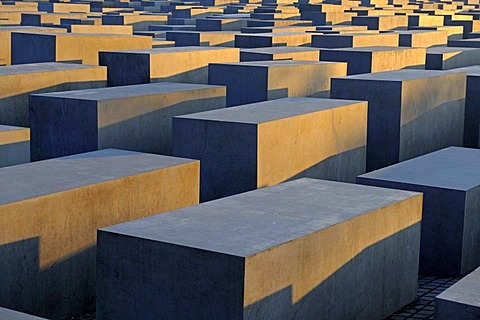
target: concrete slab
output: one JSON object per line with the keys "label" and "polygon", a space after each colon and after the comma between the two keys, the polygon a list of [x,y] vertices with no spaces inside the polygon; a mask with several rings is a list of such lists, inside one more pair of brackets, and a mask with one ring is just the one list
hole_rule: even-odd
{"label": "concrete slab", "polygon": [[445,70],[458,68],[476,65],[480,64],[480,48],[454,47],[433,47],[431,48],[427,48],[426,55],[426,69],[435,70]]}
{"label": "concrete slab", "polygon": [[380,34],[334,34],[312,35],[312,47],[327,48],[361,47],[380,46],[391,46],[393,47],[398,46],[399,40],[399,35],[395,33],[382,33]]}
{"label": "concrete slab", "polygon": [[41,318],[23,313],[18,312],[13,310],[2,308],[0,306],[0,319],[11,320],[46,320],[43,318]]}
{"label": "concrete slab", "polygon": [[180,82],[203,84],[208,84],[208,63],[237,62],[240,60],[240,51],[236,48],[204,47],[181,47],[179,48],[160,48],[145,50],[133,50],[100,52],[100,64],[108,67],[108,85],[112,86],[141,84],[159,81]]}
{"label": "concrete slab", "polygon": [[30,162],[30,131],[28,128],[0,125],[0,168],[3,167],[25,163]]}
{"label": "concrete slab", "polygon": [[3,276],[0,285],[0,304],[5,307],[48,318],[61,319],[86,311],[93,307],[95,296],[95,278],[96,232],[98,228],[192,205],[198,204],[199,184],[199,161],[110,149],[90,153],[9,167],[0,169],[0,225],[4,231],[0,235],[0,271]]}
{"label": "concrete slab", "polygon": [[253,49],[244,49],[240,50],[240,61],[260,61],[283,60],[301,60],[320,61],[320,49],[316,48],[302,47],[297,47],[285,46],[283,47],[257,48]]}
{"label": "concrete slab", "polygon": [[39,93],[90,88],[104,87],[106,85],[107,71],[105,67],[63,63],[41,63],[37,64],[27,64],[11,66],[7,66],[0,68],[0,81],[2,84],[0,87],[0,123],[8,125],[28,127],[29,123],[28,118],[28,95],[32,93]]}
{"label": "concrete slab", "polygon": [[201,46],[204,42],[207,46],[216,47],[234,47],[236,35],[240,32],[232,31],[211,31],[207,32],[197,31],[166,31],[166,40],[175,41],[175,47],[182,47]]}
{"label": "concrete slab", "polygon": [[455,147],[451,147],[357,177],[357,183],[419,192],[423,192],[424,196],[422,230],[420,256],[420,274],[459,276],[472,271],[480,265],[480,174],[477,169],[480,163],[480,150]]}
{"label": "concrete slab", "polygon": [[446,31],[442,31],[438,30],[437,31],[429,30],[409,30],[407,31],[399,31],[395,32],[399,35],[399,46],[406,47],[422,47],[424,48],[441,45],[446,45],[448,41],[448,35]]}
{"label": "concrete slab", "polygon": [[377,73],[357,75],[332,79],[331,98],[365,100],[369,102],[367,149],[367,171],[371,171],[453,145],[461,146],[463,142],[466,83],[466,72],[448,72],[424,70],[400,70]]}
{"label": "concrete slab", "polygon": [[442,320],[452,319],[465,320],[471,320],[480,318],[480,292],[478,288],[480,287],[480,268],[479,268],[468,275],[446,290],[436,297],[435,302],[435,319]]}
{"label": "concrete slab", "polygon": [[97,319],[167,318],[196,319],[200,318],[251,319],[317,319],[319,314],[329,319],[356,317],[364,319],[381,319],[414,299],[417,281],[418,251],[421,215],[421,194],[304,178],[272,187],[262,189],[180,210],[99,230],[98,269]]}
{"label": "concrete slab", "polygon": [[32,134],[31,151],[32,161],[36,161],[106,148],[116,148],[136,151],[169,155],[172,153],[172,117],[192,113],[222,108],[226,107],[226,87],[165,82],[148,84],[50,93],[30,96],[30,125]]}
{"label": "concrete slab", "polygon": [[227,106],[233,106],[250,103],[289,97],[329,97],[330,91],[330,79],[334,77],[346,75],[347,69],[346,63],[334,62],[321,62],[297,60],[285,61],[262,61],[231,63],[211,63],[209,66],[209,84],[219,85],[223,85],[227,87]]}
{"label": "concrete slab", "polygon": [[311,42],[312,36],[310,33],[300,32],[280,32],[278,33],[266,33],[244,34],[239,34],[235,36],[235,47],[240,48],[259,48],[266,47],[289,46],[309,46]]}
{"label": "concrete slab", "polygon": [[302,98],[288,98],[231,108],[175,117],[173,123],[174,155],[194,159],[201,159],[201,200],[206,201],[280,183],[289,179],[304,177],[353,182],[358,174],[365,172],[365,155],[367,106],[366,102],[326,99]]}

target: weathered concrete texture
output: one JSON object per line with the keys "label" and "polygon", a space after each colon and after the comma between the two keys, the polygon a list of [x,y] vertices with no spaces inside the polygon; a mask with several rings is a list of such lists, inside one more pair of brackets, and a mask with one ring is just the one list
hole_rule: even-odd
{"label": "weathered concrete texture", "polygon": [[117,148],[151,153],[172,154],[172,117],[192,113],[222,108],[226,107],[226,87],[165,82],[140,85],[61,92],[30,96],[30,124],[32,135],[31,149],[32,161],[41,160],[106,148]]}
{"label": "weathered concrete texture", "polygon": [[194,31],[166,31],[166,40],[175,41],[175,46],[178,47],[188,46],[186,47],[195,46],[200,46],[204,44],[208,46],[215,47],[234,47],[235,41],[235,36],[240,32],[226,31],[212,31],[208,32]]}
{"label": "weathered concrete texture", "polygon": [[480,64],[480,48],[472,48],[450,47],[433,47],[427,49],[426,54],[426,69],[435,70],[445,70],[464,67],[476,65]]}
{"label": "weathered concrete texture", "polygon": [[435,319],[442,320],[458,319],[459,320],[474,320],[480,318],[480,268],[465,277],[436,297],[435,302]]}
{"label": "weathered concrete texture", "polygon": [[399,46],[408,47],[421,47],[425,48],[434,46],[439,45],[446,45],[448,41],[448,36],[446,31],[439,31],[417,30],[410,30],[408,31],[396,31],[399,35]]}
{"label": "weathered concrete texture", "polygon": [[399,40],[399,35],[395,33],[367,34],[334,34],[312,35],[312,40],[311,47],[328,48],[362,47],[381,46],[389,46],[393,47],[398,46]]}
{"label": "weathered concrete texture", "polygon": [[422,195],[415,193],[305,178],[272,187],[262,189],[147,218],[99,230],[97,311],[97,320],[114,319],[276,319],[329,319],[381,319],[415,299],[416,293]]}
{"label": "weathered concrete texture", "polygon": [[305,61],[297,60],[285,61],[268,61],[229,63],[219,64],[215,63],[209,64],[209,84],[218,85],[223,85],[227,87],[227,106],[233,106],[282,98],[291,97],[329,97],[330,93],[330,80],[334,77],[343,76],[347,74],[347,63]]}
{"label": "weathered concrete texture", "polygon": [[50,92],[62,90],[70,90],[102,87],[106,86],[107,72],[105,67],[63,63],[41,63],[37,64],[29,64],[12,66],[0,67],[0,123],[7,125],[28,127],[29,123],[28,118],[28,94]]}
{"label": "weathered concrete texture", "polygon": [[455,147],[451,147],[357,177],[358,183],[420,192],[424,193],[422,236],[420,255],[420,274],[443,275],[456,276],[465,274],[480,266],[480,173],[478,169],[480,162],[480,150]]}
{"label": "weathered concrete texture", "polygon": [[30,131],[28,128],[0,125],[0,167],[8,166],[25,163],[30,161]]}
{"label": "weathered concrete texture", "polygon": [[277,100],[177,117],[173,121],[174,155],[189,158],[201,160],[201,200],[206,201],[280,183],[287,180],[304,176],[332,180],[353,182],[358,174],[365,172],[365,152],[367,117],[367,102],[306,98],[288,98]]}
{"label": "weathered concrete texture", "polygon": [[383,47],[361,47],[357,48],[322,49],[320,53],[320,61],[330,61],[347,62],[347,74],[349,75],[396,70],[407,68],[420,69],[425,69],[425,60],[426,50],[422,48]]}
{"label": "weathered concrete texture", "polygon": [[289,46],[309,46],[311,42],[312,35],[310,33],[300,32],[284,32],[282,33],[267,33],[245,34],[240,34],[235,36],[235,47],[240,48],[259,48],[266,47]]}
{"label": "weathered concrete texture", "polygon": [[95,293],[95,259],[96,230],[102,227],[196,204],[199,196],[199,161],[110,149],[0,169],[0,226],[2,230],[0,237],[0,306],[52,319],[59,319],[88,310],[94,305]]}
{"label": "weathered concrete texture", "polygon": [[66,29],[54,28],[39,27],[25,26],[12,26],[8,27],[4,27],[0,28],[0,58],[5,59],[6,65],[11,65],[11,33],[14,32],[22,32],[22,31],[30,33],[36,33],[34,32],[42,33],[55,32],[59,33],[66,32]]}
{"label": "weathered concrete texture", "polygon": [[282,47],[259,48],[251,49],[242,49],[240,52],[240,61],[258,61],[281,60],[299,60],[320,61],[320,49],[316,48],[302,47],[294,47],[284,46]]}
{"label": "weathered concrete texture", "polygon": [[11,38],[12,64],[39,63],[37,62],[73,61],[88,64],[98,65],[99,61],[99,51],[114,50],[143,49],[152,48],[152,38],[148,37],[117,34],[91,34],[67,33],[63,34],[31,33],[17,33],[13,32]]}
{"label": "weathered concrete texture", "polygon": [[332,79],[331,98],[364,100],[368,102],[367,171],[371,171],[453,145],[461,146],[463,142],[466,83],[466,72],[450,72],[419,70],[400,70],[379,73],[365,74]]}
{"label": "weathered concrete texture", "polygon": [[41,318],[23,313],[18,312],[13,310],[2,308],[0,306],[0,319],[9,320],[47,320],[42,318]]}
{"label": "weathered concrete texture", "polygon": [[190,47],[181,47],[179,48],[162,48],[146,50],[114,51],[104,52],[100,52],[100,64],[108,67],[108,85],[113,86],[139,84],[148,83],[156,81],[185,82],[189,83],[208,84],[208,63],[237,62],[240,60],[240,50],[236,48]]}

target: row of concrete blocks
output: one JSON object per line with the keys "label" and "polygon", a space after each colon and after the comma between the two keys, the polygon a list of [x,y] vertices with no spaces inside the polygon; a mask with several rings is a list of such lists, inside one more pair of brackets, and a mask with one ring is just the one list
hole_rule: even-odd
{"label": "row of concrete blocks", "polygon": [[480,176],[477,169],[480,162],[480,150],[451,147],[359,176],[354,184],[304,178],[204,203],[198,206],[200,161],[109,149],[0,169],[0,224],[2,228],[0,252],[0,304],[5,307],[49,318],[59,319],[91,308],[97,291],[97,319],[213,319],[291,319],[294,314],[304,319],[316,319],[319,314],[331,319],[346,318],[382,319],[415,299],[418,273],[461,276],[480,266]]}

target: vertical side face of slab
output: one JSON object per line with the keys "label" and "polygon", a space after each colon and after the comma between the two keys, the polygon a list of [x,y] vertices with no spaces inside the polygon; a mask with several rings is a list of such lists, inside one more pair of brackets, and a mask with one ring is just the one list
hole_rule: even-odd
{"label": "vertical side face of slab", "polygon": [[225,123],[217,121],[209,121],[175,117],[173,121],[173,155],[187,158],[200,160],[201,169],[200,198],[202,202],[252,190],[257,189],[257,124]]}
{"label": "vertical side face of slab", "polygon": [[477,107],[480,102],[480,92],[478,89],[480,85],[480,76],[467,76],[467,84],[465,106],[464,136],[464,146],[467,147],[476,148],[480,147],[480,137],[479,133],[480,129],[480,108]]}
{"label": "vertical side face of slab", "polygon": [[118,86],[150,83],[150,55],[146,54],[134,53],[108,52],[99,52],[99,64],[103,66],[107,66],[108,82],[107,80],[108,86]]}
{"label": "vertical side face of slab", "polygon": [[185,90],[157,95],[152,95],[102,101],[99,103],[98,130],[98,149],[116,148],[168,155],[172,154],[173,145],[172,138],[172,117],[192,113],[224,108],[226,104],[225,87],[213,87],[200,89]]}
{"label": "vertical side face of slab", "polygon": [[354,318],[369,319],[381,319],[389,315],[402,306],[414,300],[416,296],[418,261],[418,247],[420,240],[420,225],[422,210],[422,196],[418,195],[413,197],[370,212],[354,219],[343,222],[247,258],[246,262],[245,279],[244,319],[317,319],[319,314],[326,319]]}
{"label": "vertical side face of slab", "polygon": [[417,69],[425,69],[426,57],[426,48],[409,48],[405,50],[389,50],[377,52],[372,52],[372,72],[377,72],[390,71],[402,69],[406,68]]}
{"label": "vertical side face of slab", "polygon": [[48,62],[52,62],[56,61],[56,36],[51,34],[50,35],[46,35],[31,33],[17,33],[13,32],[11,35],[11,61],[12,65],[19,64],[33,63]]}
{"label": "vertical side face of slab", "polygon": [[[214,319],[242,319],[243,285],[245,258],[207,251],[125,236],[100,230],[98,234],[99,238],[97,265],[97,319]],[[143,304],[140,309],[135,306],[137,298]],[[205,304],[206,299],[212,303]]]}
{"label": "vertical side face of slab", "polygon": [[398,81],[384,81],[360,80],[345,78],[332,78],[331,98],[347,99],[368,101],[368,118],[367,141],[367,172],[381,168],[399,162],[400,125],[401,105],[402,83]]}
{"label": "vertical side face of slab", "polygon": [[258,128],[258,160],[257,187],[259,188],[276,184],[292,178],[305,177],[343,181],[354,182],[356,175],[365,171],[365,154],[367,123],[367,102],[360,102],[351,105],[317,112],[313,114],[308,114],[260,124]]}
{"label": "vertical side face of slab", "polygon": [[372,53],[366,52],[357,52],[334,50],[335,51],[323,50],[320,53],[321,56],[320,61],[340,61],[348,63],[347,70],[347,74],[350,75],[372,72]]}
{"label": "vertical side face of slab", "polygon": [[197,204],[199,191],[199,162],[189,162],[179,165],[78,188],[6,204],[0,206],[0,225],[3,231],[0,235],[0,271],[3,276],[0,286],[0,303],[6,307],[50,318],[63,318],[86,311],[93,306],[95,292],[95,258],[96,230],[103,227],[159,213]]}
{"label": "vertical side face of slab", "polygon": [[400,142],[399,160],[401,161],[409,159],[450,146],[461,146],[463,142],[466,82],[465,74],[459,73],[454,73],[402,82],[402,96]]}
{"label": "vertical side face of slab", "polygon": [[31,160],[36,161],[92,151],[98,150],[98,125],[97,102],[93,100],[87,100],[65,99],[53,97],[36,95],[31,95],[29,104],[30,116],[30,125],[32,137],[31,142]]}
{"label": "vertical side face of slab", "polygon": [[0,168],[2,167],[26,163],[30,161],[30,131],[28,128],[12,127],[7,130],[2,130],[2,125],[0,125]]}
{"label": "vertical side face of slab", "polygon": [[240,66],[236,65],[220,64],[209,64],[209,84],[218,85],[222,85],[227,87],[227,107],[240,105],[264,101],[268,100],[268,75],[269,71],[267,67]]}
{"label": "vertical side face of slab", "polygon": [[480,246],[478,245],[480,242],[480,186],[467,191],[466,198],[464,228],[463,233],[462,260],[461,273],[465,274],[480,266]]}

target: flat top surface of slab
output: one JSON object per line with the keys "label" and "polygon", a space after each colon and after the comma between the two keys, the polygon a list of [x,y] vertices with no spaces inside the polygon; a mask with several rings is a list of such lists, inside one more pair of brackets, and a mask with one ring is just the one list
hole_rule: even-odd
{"label": "flat top surface of slab", "polygon": [[298,36],[306,36],[308,37],[312,35],[311,33],[299,32],[276,32],[272,33],[245,33],[239,34],[240,36],[253,37],[271,37]]}
{"label": "flat top surface of slab", "polygon": [[274,60],[272,61],[253,61],[239,62],[217,63],[210,63],[213,65],[237,66],[256,67],[285,67],[303,65],[316,65],[337,64],[343,62],[332,62],[320,61],[298,60]]}
{"label": "flat top surface of slab", "polygon": [[451,53],[467,51],[471,51],[480,50],[480,48],[459,47],[428,47],[430,48],[426,48],[427,55],[428,54],[436,54]]}
{"label": "flat top surface of slab", "polygon": [[[36,33],[30,33],[32,35],[45,37],[49,36],[62,37],[87,37],[93,38],[98,37],[102,38],[111,37],[111,38],[116,37],[121,37],[125,38],[138,37],[133,35],[128,34],[115,34],[103,33],[105,34],[99,33],[40,33],[34,32]],[[29,32],[20,32],[23,33],[27,33]]]}
{"label": "flat top surface of slab", "polygon": [[239,106],[179,116],[174,118],[182,118],[202,120],[242,123],[258,124],[296,116],[355,104],[362,103],[362,101],[344,100],[316,98],[283,98],[262,102]]}
{"label": "flat top surface of slab", "polygon": [[23,64],[7,66],[0,67],[0,76],[20,74],[38,73],[47,72],[62,71],[83,69],[106,68],[92,65],[75,64],[50,62],[48,63],[43,63]]}
{"label": "flat top surface of slab", "polygon": [[417,185],[427,186],[465,191],[480,185],[480,150],[474,149],[455,147],[450,147],[435,152],[412,159],[384,168],[362,175],[359,177],[388,181]]}
{"label": "flat top surface of slab", "polygon": [[58,31],[59,28],[48,27],[32,26],[13,26],[3,27],[4,26],[0,27],[0,32],[3,31],[13,31],[13,32],[17,31],[21,31],[26,30],[26,31],[31,30],[45,30],[55,32],[53,31]]}
{"label": "flat top surface of slab", "polygon": [[480,65],[473,65],[475,66],[471,66],[459,68],[447,70],[445,71],[462,72],[466,72],[467,74],[467,76],[476,76],[480,75]]}
{"label": "flat top surface of slab", "polygon": [[426,78],[436,77],[445,75],[453,73],[463,73],[459,71],[458,72],[449,70],[447,71],[425,70],[408,70],[399,70],[373,73],[354,75],[342,77],[339,77],[339,79],[365,80],[380,81],[406,81],[419,79]]}
{"label": "flat top surface of slab", "polygon": [[305,178],[229,197],[127,223],[121,224],[103,229],[112,232],[136,237],[223,253],[243,257],[247,257],[265,250],[357,217],[375,210],[409,198],[417,193],[320,180]]}
{"label": "flat top surface of slab", "polygon": [[195,90],[211,89],[221,87],[214,85],[204,85],[181,83],[160,82],[162,83],[155,83],[135,85],[112,87],[105,88],[87,89],[70,91],[56,92],[31,95],[34,96],[51,97],[67,99],[76,99],[97,101],[106,100],[119,99],[131,97],[152,95],[165,94],[176,92]]}
{"label": "flat top surface of slab", "polygon": [[282,46],[280,47],[269,47],[263,48],[245,49],[241,49],[240,52],[251,53],[275,54],[287,53],[306,52],[319,52],[321,48],[301,47]]}
{"label": "flat top surface of slab", "polygon": [[121,53],[142,54],[150,54],[173,53],[185,52],[208,51],[223,51],[240,50],[237,48],[218,47],[194,46],[187,46],[183,47],[177,47],[161,48],[157,48],[138,50],[116,50],[102,51],[100,52],[115,53]]}
{"label": "flat top surface of slab", "polygon": [[395,51],[402,51],[417,50],[420,48],[403,47],[399,47],[379,46],[372,46],[368,47],[358,47],[338,48],[334,48],[322,49],[322,51],[330,51],[341,52],[345,51],[352,52],[374,52]]}
{"label": "flat top surface of slab", "polygon": [[194,160],[113,149],[106,149],[92,152],[9,167],[0,169],[0,205],[14,202],[76,188],[157,170],[169,167],[188,163]]}
{"label": "flat top surface of slab", "polygon": [[457,303],[470,305],[475,307],[480,308],[480,267],[474,271],[437,296],[437,299],[449,300]]}
{"label": "flat top surface of slab", "polygon": [[0,132],[10,131],[21,130],[28,130],[28,128],[22,127],[12,126],[4,125],[0,124]]}
{"label": "flat top surface of slab", "polygon": [[0,319],[9,320],[46,320],[46,319],[22,313],[12,310],[0,307]]}

